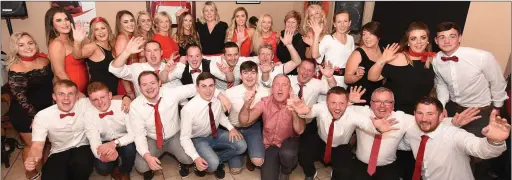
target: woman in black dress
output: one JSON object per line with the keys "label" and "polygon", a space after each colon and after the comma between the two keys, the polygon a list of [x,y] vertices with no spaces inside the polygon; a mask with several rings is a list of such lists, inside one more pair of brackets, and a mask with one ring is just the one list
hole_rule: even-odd
{"label": "woman in black dress", "polygon": [[176,33],[172,36],[175,42],[178,44],[179,48],[179,52],[180,56],[186,56],[186,47],[191,44],[200,44],[198,34],[197,32],[192,14],[188,12],[184,12],[178,16],[178,27]]}
{"label": "woman in black dress", "polygon": [[73,56],[76,58],[83,58],[85,59],[89,69],[90,78],[90,82],[99,81],[106,84],[113,95],[117,95],[118,83],[118,78],[108,71],[109,64],[114,60],[112,53],[112,45],[114,38],[109,24],[103,17],[97,17],[91,20],[89,34],[90,43],[86,44],[82,43],[86,36],[86,34],[82,23],[77,23],[73,36],[75,40],[73,47]]}
{"label": "woman in black dress", "polygon": [[[11,36],[10,43],[10,51],[7,56],[8,78],[8,82],[11,93],[11,102],[9,110],[9,118],[13,126],[20,135],[25,145],[22,154],[23,163],[28,155],[32,142],[31,126],[34,116],[41,110],[45,109],[53,104],[52,96],[53,86],[52,82],[54,77],[49,60],[44,54],[39,54],[39,49],[32,36],[25,32],[16,32]],[[26,176],[29,180],[36,175],[36,172],[25,172]]]}
{"label": "woman in black dress", "polygon": [[[285,29],[288,29],[295,32],[292,40],[292,44],[297,51],[299,55],[303,60],[307,57],[305,56],[306,52],[306,48],[307,46],[306,44],[302,39],[302,35],[299,31],[299,27],[301,23],[301,16],[299,12],[293,10],[288,12],[285,16],[284,23],[285,21]],[[276,53],[279,60],[279,61],[283,64],[291,60],[291,57],[289,52],[285,45],[281,42],[278,43],[278,44]],[[290,75],[297,75],[297,72],[295,68],[294,70],[287,74]],[[281,37],[284,37],[285,30],[281,30]]]}
{"label": "woman in black dress", "polygon": [[379,45],[380,33],[380,23],[376,22],[369,22],[362,27],[360,44],[361,46],[352,53],[347,61],[344,81],[349,87],[356,86],[361,86],[367,90],[363,95],[361,99],[366,100],[366,104],[365,102],[364,105],[369,105],[371,101],[371,95],[375,89],[382,86],[382,81],[372,82],[367,79],[368,74],[366,72],[375,64],[376,60],[382,56],[382,51]]}
{"label": "woman in black dress", "polygon": [[206,1],[202,11],[202,15],[201,22],[196,22],[196,26],[200,41],[203,55],[218,55],[222,54],[226,35],[226,31],[228,28],[228,24],[220,20],[215,3],[210,1]]}
{"label": "woman in black dress", "polygon": [[[399,45],[394,44],[386,48],[382,56],[370,69],[368,75],[368,79],[372,81],[380,81],[385,78],[387,82],[383,85],[391,90],[395,95],[395,110],[403,111],[408,114],[414,114],[414,109],[415,105],[419,99],[425,96],[429,96],[434,87],[434,82],[435,74],[431,65],[432,58],[436,53],[431,52],[431,45],[429,42],[429,29],[423,22],[413,22],[409,27]],[[414,164],[415,162],[412,151],[403,151],[397,150],[397,163],[402,166],[403,174],[402,178],[407,180],[412,178]],[[394,54],[398,51],[401,53]]]}

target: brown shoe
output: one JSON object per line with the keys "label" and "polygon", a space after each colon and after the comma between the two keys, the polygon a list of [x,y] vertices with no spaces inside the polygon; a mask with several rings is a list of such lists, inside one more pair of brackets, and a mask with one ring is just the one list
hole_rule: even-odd
{"label": "brown shoe", "polygon": [[120,174],[120,180],[130,180],[130,175],[128,174]]}
{"label": "brown shoe", "polygon": [[115,180],[121,180],[121,174],[119,170],[119,167],[115,167],[113,171],[111,173],[111,177]]}
{"label": "brown shoe", "polygon": [[254,171],[255,170],[255,166],[251,161],[249,157],[247,155],[246,168],[250,171]]}

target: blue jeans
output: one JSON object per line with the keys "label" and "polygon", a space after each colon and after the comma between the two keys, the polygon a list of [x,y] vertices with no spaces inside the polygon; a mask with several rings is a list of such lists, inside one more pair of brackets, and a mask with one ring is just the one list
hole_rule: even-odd
{"label": "blue jeans", "polygon": [[[257,122],[248,127],[244,128],[237,128],[237,129],[243,136],[247,144],[247,149],[249,157],[250,158],[261,158],[263,159],[265,155],[265,150],[263,142],[261,125],[261,121],[255,121]],[[230,160],[230,167],[242,167],[243,165],[243,155],[239,155]]]}
{"label": "blue jeans", "polygon": [[229,142],[229,132],[225,130],[218,128],[218,132],[217,137],[214,138],[210,135],[206,137],[202,137],[192,138],[192,141],[200,157],[204,159],[208,164],[207,172],[215,172],[219,164],[226,161],[230,161],[230,168],[241,168],[241,163],[239,167],[233,167],[231,164],[231,160],[236,156],[244,153],[247,148],[246,140],[239,140],[235,142]]}
{"label": "blue jeans", "polygon": [[117,147],[116,149],[119,155],[118,159],[115,161],[107,162],[105,163],[100,160],[96,158],[94,164],[97,173],[104,176],[110,174],[113,170],[116,165],[116,161],[117,161],[121,160],[121,164],[119,169],[122,174],[130,174],[131,171],[134,165],[134,163],[136,155],[136,148],[134,142],[129,144],[121,147]]}

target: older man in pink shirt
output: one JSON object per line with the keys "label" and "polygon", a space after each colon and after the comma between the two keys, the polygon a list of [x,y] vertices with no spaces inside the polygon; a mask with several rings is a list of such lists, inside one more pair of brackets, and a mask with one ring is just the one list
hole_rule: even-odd
{"label": "older man in pink shirt", "polygon": [[240,112],[239,117],[240,124],[243,126],[252,124],[261,114],[263,119],[263,139],[265,147],[265,157],[261,172],[261,179],[270,180],[288,180],[289,175],[297,163],[298,147],[299,143],[298,136],[304,131],[305,123],[304,119],[299,118],[296,113],[287,109],[286,104],[286,100],[294,93],[291,89],[289,77],[281,74],[274,78],[271,90],[271,95],[263,98],[250,110],[250,105],[254,99],[255,91],[247,91],[244,98],[245,102]]}

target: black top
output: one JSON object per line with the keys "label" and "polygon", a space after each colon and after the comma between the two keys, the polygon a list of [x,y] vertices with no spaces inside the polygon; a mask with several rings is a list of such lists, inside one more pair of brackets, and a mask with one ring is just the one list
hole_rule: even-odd
{"label": "black top", "polygon": [[26,122],[28,126],[29,126],[37,112],[46,108],[53,104],[52,94],[53,90],[53,86],[52,82],[54,75],[51,69],[51,65],[50,64],[40,69],[36,69],[26,72],[20,72],[8,71],[8,79],[11,95],[11,102],[9,110],[9,116],[12,121],[19,121]]}
{"label": "black top", "polygon": [[117,95],[118,82],[118,78],[111,73],[110,73],[108,69],[110,64],[114,59],[113,55],[112,54],[112,50],[109,51],[98,45],[98,46],[102,51],[104,53],[105,57],[104,59],[98,62],[93,61],[89,58],[85,58],[85,60],[88,66],[89,70],[90,78],[90,82],[98,81],[101,82],[105,83],[113,95]]}
{"label": "black top", "polygon": [[358,65],[365,68],[365,72],[363,76],[360,80],[353,84],[350,84],[349,87],[354,86],[361,86],[365,88],[366,90],[361,99],[367,100],[366,101],[366,103],[358,105],[369,105],[371,101],[371,95],[375,89],[376,89],[382,86],[382,80],[377,82],[373,82],[368,80],[368,72],[371,67],[375,64],[375,62],[369,59],[369,58],[363,49],[359,47],[360,48],[354,49],[357,51],[361,54],[361,63]]}
{"label": "black top", "polygon": [[[190,72],[190,66],[187,62],[185,69],[184,67],[184,71],[182,73],[181,81],[183,85],[192,84],[193,84],[194,80],[193,82],[192,76]],[[202,67],[201,72],[210,72],[210,61],[205,59],[202,59]]]}
{"label": "black top", "polygon": [[223,51],[224,44],[226,33],[226,31],[228,27],[227,23],[223,22],[224,21],[219,21],[215,26],[212,31],[211,34],[208,29],[207,23],[203,24],[199,22],[196,22],[196,27],[198,32],[203,54],[206,55],[221,54]]}
{"label": "black top", "polygon": [[185,49],[188,45],[193,44],[198,44],[198,45],[201,43],[194,41],[192,35],[183,35],[182,40],[181,38],[180,42],[177,42],[179,47],[179,52],[180,56],[186,56],[186,49]]}
{"label": "black top", "polygon": [[391,90],[392,90],[395,95],[395,110],[400,110],[404,112],[409,114],[413,114],[414,107],[418,100],[423,97],[429,95],[434,86],[434,82],[435,74],[432,67],[428,68],[425,67],[425,63],[418,60],[414,60],[413,65],[401,66],[395,66],[387,64],[383,67],[382,76],[386,78],[386,83],[383,85]]}
{"label": "black top", "polygon": [[[306,57],[305,58],[306,49],[307,45],[303,42],[301,33],[297,33],[293,35],[292,44],[303,61]],[[286,46],[280,41],[277,47],[276,54],[281,63],[285,63],[291,60],[291,57],[289,52]],[[288,75],[297,75],[297,72],[295,68],[294,70],[287,74]],[[285,30],[281,31],[281,37],[284,37],[284,31]]]}

